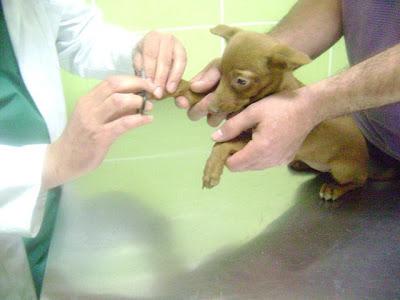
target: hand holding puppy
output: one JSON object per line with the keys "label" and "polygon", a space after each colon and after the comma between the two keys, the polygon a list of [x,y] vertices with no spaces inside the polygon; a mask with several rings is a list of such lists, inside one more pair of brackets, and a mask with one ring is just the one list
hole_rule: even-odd
{"label": "hand holding puppy", "polygon": [[216,113],[209,110],[209,105],[214,99],[214,95],[213,90],[218,84],[221,77],[220,66],[220,59],[214,59],[199,73],[191,80],[191,90],[198,93],[203,93],[207,94],[201,101],[192,107],[190,107],[188,100],[184,97],[177,97],[176,101],[176,105],[181,108],[188,109],[188,116],[190,120],[196,121],[206,116],[207,116],[207,120],[210,126],[216,127],[226,118],[227,114],[225,113]]}
{"label": "hand holding puppy", "polygon": [[241,150],[228,158],[226,165],[232,171],[236,171],[259,170],[271,167],[290,163],[293,159],[309,133],[318,123],[317,115],[312,113],[313,109],[309,107],[308,95],[305,88],[293,91],[283,92],[265,98],[251,105],[241,112],[224,123],[213,135],[213,139],[217,142],[221,142],[230,140],[247,130],[253,128],[251,141]]}

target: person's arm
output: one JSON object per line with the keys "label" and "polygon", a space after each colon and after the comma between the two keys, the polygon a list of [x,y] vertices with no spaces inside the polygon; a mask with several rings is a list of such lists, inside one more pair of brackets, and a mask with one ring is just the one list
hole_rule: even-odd
{"label": "person's arm", "polygon": [[400,96],[400,44],[391,48],[366,60],[335,76],[291,92],[284,92],[270,96],[250,106],[238,115],[227,121],[214,135],[215,141],[225,141],[233,138],[245,130],[256,126],[252,140],[245,148],[229,158],[227,164],[230,169],[236,171],[262,169],[288,163],[291,161],[307,135],[316,125],[325,120],[357,111],[399,102]]}
{"label": "person's arm", "polygon": [[174,92],[181,78],[186,66],[186,52],[180,41],[170,34],[155,32],[143,33],[131,32],[122,28],[104,22],[100,10],[93,6],[86,5],[83,0],[70,0],[60,2],[59,8],[59,29],[56,44],[59,55],[61,66],[66,69],[81,76],[103,79],[110,75],[127,74],[133,74],[133,64],[140,71],[143,67],[147,77],[161,88],[155,91],[155,96],[160,98],[166,88],[170,92]]}
{"label": "person's arm", "polygon": [[299,0],[288,13],[269,33],[271,35],[279,40],[283,43],[299,50],[307,54],[312,58],[316,58],[332,46],[342,35],[342,19],[341,0]]}
{"label": "person's arm", "polygon": [[102,79],[110,75],[123,74],[132,74],[132,51],[143,37],[143,33],[130,32],[117,26],[105,23],[100,10],[93,5],[88,5],[82,0],[70,0],[68,1],[60,1],[55,10],[59,19],[58,30],[56,38],[56,45],[61,65],[64,69],[83,77],[91,77]]}
{"label": "person's arm", "polygon": [[[299,0],[289,12],[269,33],[283,43],[302,51],[313,58],[317,57],[331,46],[342,36],[341,7],[341,0]],[[192,79],[191,89],[196,92],[205,93],[212,90],[218,82],[221,76],[217,66],[211,63]],[[208,115],[208,123],[212,126],[217,126],[221,121],[225,119],[225,115],[219,114],[220,115],[213,114],[208,111],[208,106],[214,95],[210,93],[201,101],[193,107],[188,110],[188,117],[192,120],[198,120]],[[187,100],[183,97],[179,97],[176,101],[177,107],[188,109],[189,107]]]}
{"label": "person's arm", "polygon": [[400,98],[400,43],[358,64],[339,74],[303,88],[304,94],[309,94],[310,104],[314,109],[317,116],[317,120],[323,120],[349,113],[399,102]]}
{"label": "person's arm", "polygon": [[[127,76],[115,76],[103,81],[90,92],[79,100],[70,120],[61,136],[51,144],[39,144],[16,147],[14,146],[0,145],[0,165],[2,169],[0,176],[0,234],[14,234],[26,237],[34,237],[39,231],[45,209],[47,190],[72,180],[96,168],[102,161],[112,143],[121,135],[128,131],[151,122],[152,116],[135,113],[142,105],[142,97],[133,94],[144,89],[151,94],[156,89],[154,85],[137,77]],[[146,105],[146,111],[151,110],[152,106],[149,101]]]}

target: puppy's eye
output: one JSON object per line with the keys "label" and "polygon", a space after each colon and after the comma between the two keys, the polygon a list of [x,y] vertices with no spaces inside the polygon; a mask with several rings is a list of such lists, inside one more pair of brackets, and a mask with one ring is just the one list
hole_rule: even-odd
{"label": "puppy's eye", "polygon": [[239,85],[244,86],[248,84],[248,81],[245,79],[241,78],[237,78],[236,83]]}

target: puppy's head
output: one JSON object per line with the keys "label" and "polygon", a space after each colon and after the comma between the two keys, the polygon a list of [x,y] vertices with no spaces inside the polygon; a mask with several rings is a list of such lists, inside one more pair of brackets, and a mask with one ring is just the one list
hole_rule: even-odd
{"label": "puppy's head", "polygon": [[251,103],[277,91],[279,88],[285,75],[300,66],[311,61],[308,56],[298,51],[281,44],[271,37],[265,34],[241,30],[241,29],[224,25],[220,25],[210,30],[212,33],[221,36],[228,42],[221,60],[221,79],[215,91],[215,99],[211,102],[209,107],[211,111],[229,113],[236,112],[241,110]]}

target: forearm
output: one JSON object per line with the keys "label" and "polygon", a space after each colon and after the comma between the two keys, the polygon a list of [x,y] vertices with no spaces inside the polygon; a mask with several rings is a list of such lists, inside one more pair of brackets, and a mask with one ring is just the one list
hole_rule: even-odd
{"label": "forearm", "polygon": [[394,103],[400,101],[400,44],[399,44],[377,55],[370,58],[333,77],[324,80],[301,89],[309,95],[310,104],[317,110],[317,116],[320,121],[357,111],[377,107]]}
{"label": "forearm", "polygon": [[102,79],[114,74],[132,74],[132,52],[144,35],[143,33],[135,32],[130,32],[120,27],[105,23],[102,16],[101,11],[94,6],[86,5],[84,0],[71,0],[69,1],[59,1],[60,23],[57,35],[56,45],[61,65],[66,70],[84,77],[91,77]]}
{"label": "forearm", "polygon": [[282,42],[307,54],[312,58],[317,57],[331,47],[342,35],[341,6],[341,0],[299,0],[284,18],[269,33]]}

